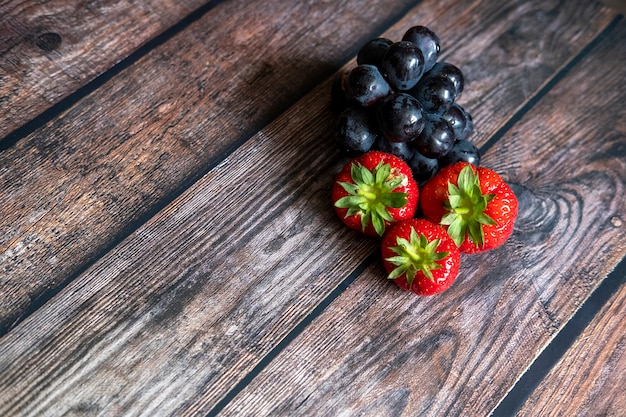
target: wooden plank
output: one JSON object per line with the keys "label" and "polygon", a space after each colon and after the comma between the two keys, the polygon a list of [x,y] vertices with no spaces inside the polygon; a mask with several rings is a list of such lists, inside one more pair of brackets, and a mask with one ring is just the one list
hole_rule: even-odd
{"label": "wooden plank", "polygon": [[[299,111],[288,114],[270,128],[264,130],[164,210],[68,286],[64,291],[0,340],[0,414],[46,412],[50,415],[63,415],[81,407],[98,410],[105,414],[136,415],[160,407],[150,415],[181,414],[179,409],[206,389],[209,401],[223,394],[241,375],[239,367],[252,367],[286,332],[372,250],[370,241],[354,240],[354,235],[340,227],[328,206],[328,172],[337,168],[338,158],[314,150],[319,149],[320,127],[333,124],[326,100],[329,85],[325,85],[298,106]],[[325,250],[329,245],[347,248],[337,252]],[[223,197],[225,192],[237,193],[237,198]],[[39,319],[50,323],[42,328]],[[298,141],[289,140],[296,133]]]}
{"label": "wooden plank", "polygon": [[560,361],[531,396],[516,417],[533,416],[622,416],[626,407],[626,320],[626,286],[622,286],[597,315]]}
{"label": "wooden plank", "polygon": [[[359,239],[339,225],[327,202],[330,175],[342,162],[330,142],[333,119],[328,100],[329,82],[324,83],[281,118],[255,136],[181,196],[66,287],[61,293],[0,340],[0,411],[34,414],[44,409],[52,415],[83,411],[130,415],[143,413],[164,414],[204,413],[264,357],[307,314],[375,249],[375,241]],[[244,191],[236,201],[219,198],[225,190]],[[577,21],[582,32],[590,28],[589,19],[581,15]],[[423,15],[427,2],[414,9],[407,19]],[[511,8],[509,18],[514,21],[528,10]],[[467,15],[456,13],[470,27],[485,23],[467,20]],[[555,47],[555,51],[581,48],[562,41],[565,46]],[[488,25],[485,33],[494,36],[489,30],[506,30]],[[485,71],[499,71],[497,67],[489,66]],[[394,28],[406,28],[406,20]],[[569,8],[568,17],[578,14]],[[250,172],[255,180],[251,187]]]}
{"label": "wooden plank", "polygon": [[601,0],[603,3],[610,7],[614,9],[619,13],[623,15],[626,15],[626,1],[624,0]]}
{"label": "wooden plank", "polygon": [[[326,73],[325,62],[329,69],[341,61],[346,52],[375,35],[370,31],[403,8],[404,3],[374,2],[364,10],[360,2],[315,6],[279,2],[261,3],[238,2],[215,8],[197,23],[80,102],[61,117],[0,155],[0,200],[7,202],[0,209],[0,268],[6,279],[1,283],[0,292],[11,295],[0,300],[0,329],[7,330],[49,293],[53,293],[79,271],[145,220],[241,141]],[[479,144],[565,62],[599,32],[614,15],[594,3],[553,9],[540,2],[503,7],[490,2],[469,3],[425,2],[387,35],[397,40],[409,25],[428,21],[444,40],[444,54],[467,69],[468,86],[461,100],[474,114]],[[555,20],[553,26],[533,40],[530,33],[512,37],[512,28],[506,25],[508,13],[520,22]],[[529,61],[520,57],[512,64],[502,51],[519,49],[530,42],[542,45],[541,55]],[[492,66],[499,58],[507,61],[496,70]],[[489,91],[487,102],[476,91]],[[489,26],[489,31],[479,34],[481,24]],[[265,25],[253,24],[260,15]],[[189,86],[189,90],[180,90],[179,85]]]}
{"label": "wooden plank", "polygon": [[0,154],[0,271],[4,278],[0,284],[0,293],[8,295],[0,300],[0,330],[4,331],[27,312],[39,297],[46,298],[79,271],[148,218],[235,147],[341,64],[359,37],[370,37],[377,27],[406,8],[407,0],[373,2],[365,9],[359,1],[320,3],[239,0],[221,3],[188,28],[85,98],[52,122]]}
{"label": "wooden plank", "polygon": [[[374,241],[359,239],[341,227],[328,205],[329,173],[337,169],[341,161],[330,146],[320,153],[320,141],[329,143],[333,116],[328,109],[328,82],[269,127],[264,129],[164,210],[68,286],[64,291],[0,340],[0,410],[6,414],[34,414],[44,409],[52,416],[84,411],[129,415],[144,413],[180,415],[206,411],[270,351],[309,311],[375,248]],[[503,250],[488,256],[500,259],[518,259],[497,274],[479,257],[468,263],[466,285],[451,291],[452,307],[444,311],[451,327],[423,340],[411,339],[408,346],[422,346],[432,352],[444,372],[449,361],[477,339],[470,324],[477,309],[477,320],[488,314],[482,333],[493,335],[515,317],[516,306],[509,302],[520,291],[549,279],[535,270],[546,265],[530,262],[537,253],[525,251],[522,245],[536,224],[530,217],[543,202],[551,209],[553,200],[522,192],[527,203],[515,239]],[[371,356],[388,341],[396,349],[403,336],[416,337],[407,311],[436,315],[433,301],[398,295],[396,288],[381,281],[380,265],[375,265],[315,324],[315,328],[368,321],[374,328],[390,330],[376,339],[367,335],[322,332],[319,349],[331,348],[335,340],[347,352],[343,338],[368,342],[361,345]],[[505,346],[505,354],[525,346],[511,343],[511,334],[504,332],[495,343],[473,353],[497,352]],[[497,147],[490,152],[490,160],[503,172],[516,172],[517,154],[493,161],[503,148]],[[605,241],[615,241],[616,230],[589,230],[595,244],[584,243],[580,250],[597,248]],[[538,322],[544,335],[551,329],[550,315],[541,309],[526,320]],[[543,219],[542,230],[561,225],[553,209]],[[298,357],[301,366],[312,362],[311,345],[305,343]],[[554,235],[538,234],[535,240],[554,243],[562,231],[555,227]],[[464,319],[465,336],[454,334],[454,320]],[[362,363],[373,367],[362,375],[367,377],[377,370],[371,357]],[[546,167],[538,161],[528,163],[539,175]],[[359,358],[359,351],[353,356],[343,356],[352,367]],[[514,334],[514,341],[533,339],[523,332]],[[615,160],[608,158],[599,162],[614,168]],[[497,280],[509,273],[517,274],[514,279]],[[333,376],[331,360],[325,374]],[[525,281],[521,278],[537,275],[539,279]],[[540,182],[527,189],[542,190]],[[557,146],[557,140],[538,144]],[[624,203],[606,199],[607,205]],[[365,317],[367,303],[374,306]],[[492,318],[494,308],[501,319]],[[471,369],[459,370],[467,377]]]}
{"label": "wooden plank", "polygon": [[[399,291],[393,283],[386,283],[381,263],[374,264],[230,402],[220,415],[292,415],[343,416],[358,415],[395,416],[488,415],[543,348],[626,253],[624,226],[626,202],[626,124],[626,111],[622,105],[626,93],[620,87],[626,74],[623,63],[626,58],[626,23],[622,20],[617,28],[506,135],[485,155],[485,163],[507,176],[520,200],[520,214],[510,241],[503,247],[486,254],[463,257],[459,281],[441,297],[421,298]],[[621,333],[610,340],[624,344]],[[622,383],[614,387],[623,394]],[[623,353],[623,345],[615,353]]]}
{"label": "wooden plank", "polygon": [[13,131],[89,82],[135,51],[146,42],[170,27],[201,6],[206,0],[154,0],[138,2],[122,2],[102,1],[86,3],[78,0],[42,1],[7,0],[0,3],[0,112],[2,119],[0,126],[0,140]]}

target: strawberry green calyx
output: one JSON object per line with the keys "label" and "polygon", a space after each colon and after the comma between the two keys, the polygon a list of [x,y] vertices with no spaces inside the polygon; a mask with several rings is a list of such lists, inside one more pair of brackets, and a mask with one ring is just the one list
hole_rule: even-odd
{"label": "strawberry green calyx", "polygon": [[335,202],[335,207],[348,209],[345,218],[358,213],[361,217],[361,223],[363,230],[371,222],[377,234],[382,237],[385,229],[385,220],[390,222],[394,220],[387,208],[401,208],[407,204],[407,196],[405,192],[393,191],[401,185],[406,179],[403,175],[397,176],[391,175],[391,164],[385,164],[381,161],[374,169],[370,170],[358,163],[351,164],[351,178],[354,183],[344,182],[339,183],[348,194]]}
{"label": "strawberry green calyx", "polygon": [[461,246],[466,236],[469,236],[476,246],[480,246],[484,245],[485,238],[484,236],[483,225],[494,225],[497,223],[484,212],[490,201],[494,198],[494,194],[485,194],[483,195],[478,177],[470,165],[466,165],[460,172],[458,178],[457,185],[448,182],[448,201],[446,201],[445,208],[449,211],[441,219],[440,224],[448,226],[447,231],[457,246]]}
{"label": "strawberry green calyx", "polygon": [[423,273],[429,280],[434,282],[434,278],[431,271],[441,268],[441,264],[435,262],[445,259],[449,254],[449,252],[437,252],[436,250],[440,243],[440,239],[434,239],[429,242],[427,238],[424,234],[418,234],[413,227],[410,233],[409,240],[399,237],[396,238],[397,246],[390,248],[397,256],[392,257],[385,259],[389,262],[397,266],[388,276],[389,279],[395,279],[405,274],[410,289],[418,272]]}

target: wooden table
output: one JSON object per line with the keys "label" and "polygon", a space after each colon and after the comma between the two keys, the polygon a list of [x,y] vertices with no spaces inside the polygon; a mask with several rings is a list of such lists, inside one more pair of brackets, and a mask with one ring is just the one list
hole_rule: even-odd
{"label": "wooden table", "polygon": [[[55,1],[2,0],[0,8],[0,416],[467,416],[500,415],[541,416],[626,416],[626,64],[626,23],[616,10],[595,1],[434,0],[342,1],[227,0]],[[354,66],[357,50],[368,40],[380,36],[398,40],[411,25],[430,26],[442,39],[442,59],[461,67],[467,82],[459,102],[472,114],[476,127],[472,140],[482,149],[483,164],[499,172],[512,186],[520,201],[520,213],[509,242],[492,252],[463,256],[460,277],[447,292],[429,298],[403,292],[385,277],[377,241],[342,227],[328,200],[333,177],[346,160],[332,143],[335,120],[329,89],[336,75]]]}

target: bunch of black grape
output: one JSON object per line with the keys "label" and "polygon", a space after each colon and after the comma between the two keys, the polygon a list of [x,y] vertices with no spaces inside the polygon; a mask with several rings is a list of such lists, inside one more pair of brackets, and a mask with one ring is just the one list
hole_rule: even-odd
{"label": "bunch of black grape", "polygon": [[339,76],[333,84],[333,100],[340,110],[336,133],[336,142],[343,151],[351,155],[362,153],[375,149],[399,156],[409,164],[417,181],[423,183],[432,177],[443,166],[460,161],[467,161],[478,166],[480,162],[479,151],[469,138],[473,130],[473,122],[469,113],[456,102],[464,87],[464,78],[460,69],[450,63],[438,60],[440,42],[436,34],[425,26],[416,26],[409,29],[398,43],[385,38],[376,38],[366,43],[357,54],[357,66]]}

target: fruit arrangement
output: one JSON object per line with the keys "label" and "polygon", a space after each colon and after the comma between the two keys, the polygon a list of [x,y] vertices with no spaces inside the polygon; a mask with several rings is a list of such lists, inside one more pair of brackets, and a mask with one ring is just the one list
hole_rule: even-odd
{"label": "fruit arrangement", "polygon": [[464,83],[462,72],[450,63],[436,61],[440,50],[438,37],[426,27],[416,26],[408,30],[401,41],[396,43],[384,38],[371,39],[358,53],[356,67],[336,79],[332,92],[333,100],[341,110],[337,123],[336,142],[351,158],[337,175],[332,187],[331,196],[335,211],[345,225],[368,236],[380,237],[383,262],[389,278],[401,288],[419,295],[431,295],[443,292],[451,286],[457,277],[462,255],[482,252],[500,247],[511,235],[518,210],[518,201],[508,184],[493,170],[480,166],[480,151],[468,140],[473,128],[472,116],[455,101],[463,89]]}
{"label": "fruit arrangement", "polygon": [[434,32],[423,26],[416,26],[409,29],[398,43],[385,38],[377,38],[369,41],[358,51],[357,66],[338,76],[333,84],[333,101],[340,113],[335,134],[336,142],[340,149],[350,155],[360,154],[373,149],[393,154],[406,161],[418,183],[424,183],[443,167],[463,160],[479,166],[480,160],[479,150],[469,139],[473,131],[473,121],[471,115],[456,101],[464,89],[464,76],[460,69],[451,63],[437,60],[440,52],[440,40]]}

